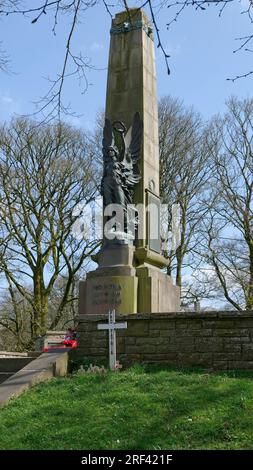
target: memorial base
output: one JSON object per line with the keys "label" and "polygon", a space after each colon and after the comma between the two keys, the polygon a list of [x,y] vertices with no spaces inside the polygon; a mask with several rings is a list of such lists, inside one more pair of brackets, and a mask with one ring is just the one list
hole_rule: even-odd
{"label": "memorial base", "polygon": [[180,310],[180,295],[179,288],[173,285],[170,277],[160,269],[161,265],[166,266],[166,261],[162,256],[158,255],[151,256],[149,252],[140,259],[140,251],[134,247],[126,244],[115,245],[103,247],[96,257],[99,267],[95,270],[87,274],[87,280],[80,282],[79,291],[79,314],[108,314],[108,310],[114,308],[118,314],[124,314],[164,312],[174,312]]}
{"label": "memorial base", "polygon": [[138,313],[150,313],[159,312],[159,313],[180,311],[180,291],[178,287],[173,285],[171,277],[159,269],[152,266],[141,266],[136,269],[136,273],[138,277]]}

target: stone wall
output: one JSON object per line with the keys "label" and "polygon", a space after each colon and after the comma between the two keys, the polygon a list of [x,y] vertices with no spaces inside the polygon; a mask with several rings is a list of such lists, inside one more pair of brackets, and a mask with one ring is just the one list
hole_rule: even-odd
{"label": "stone wall", "polygon": [[[123,365],[129,365],[137,362],[142,363],[165,364],[177,367],[199,366],[204,368],[223,369],[253,369],[253,312],[223,312],[186,312],[159,314],[142,314],[122,315],[117,317],[116,321],[127,321],[128,325],[127,330],[117,330],[117,352],[118,358]],[[75,353],[77,358],[84,358],[92,362],[108,361],[108,331],[97,331],[97,324],[107,321],[105,315],[80,315],[78,330],[78,348]]]}

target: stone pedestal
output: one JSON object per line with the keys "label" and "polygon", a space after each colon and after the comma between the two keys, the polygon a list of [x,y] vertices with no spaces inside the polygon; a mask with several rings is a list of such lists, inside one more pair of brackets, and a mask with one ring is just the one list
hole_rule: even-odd
{"label": "stone pedestal", "polygon": [[143,313],[151,313],[177,311],[180,309],[180,297],[178,287],[173,286],[171,278],[165,273],[160,270],[161,266],[166,266],[166,260],[160,255],[144,249],[140,250],[126,244],[124,245],[116,244],[110,246],[104,247],[96,257],[99,267],[94,271],[88,273],[86,281],[81,281],[79,289],[79,314],[107,314],[109,309],[115,308],[116,312],[120,314]]}
{"label": "stone pedestal", "polygon": [[138,279],[136,275],[136,271],[134,267],[134,257],[135,247],[125,244],[113,244],[103,247],[95,259],[99,264],[99,268],[87,274],[87,281],[80,281],[79,294],[79,314],[107,314],[109,309],[115,308],[116,312],[121,314],[132,313],[137,313],[137,297]]}
{"label": "stone pedestal", "polygon": [[138,278],[138,313],[157,313],[174,312],[180,310],[180,295],[179,288],[173,285],[170,277],[165,273],[161,272],[159,268],[148,266],[140,266],[136,271]]}

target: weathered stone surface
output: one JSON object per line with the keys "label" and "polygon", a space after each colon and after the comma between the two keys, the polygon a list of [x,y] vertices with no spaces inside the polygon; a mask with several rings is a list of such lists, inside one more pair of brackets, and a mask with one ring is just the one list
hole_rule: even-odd
{"label": "weathered stone surface", "polygon": [[253,361],[253,344],[246,344],[242,345],[242,359],[244,359],[248,361]]}
{"label": "weathered stone surface", "polygon": [[171,320],[167,316],[167,319],[165,320],[159,320],[159,318],[157,318],[155,322],[150,322],[150,330],[157,329],[158,329],[161,331],[170,330],[174,330],[175,328],[175,321]]}
{"label": "weathered stone surface", "polygon": [[[174,329],[168,329],[162,330],[161,328],[160,332],[160,336],[163,337],[171,337],[176,335],[176,330]],[[150,334],[153,334],[151,330],[150,329]],[[156,329],[155,331],[157,331]]]}
{"label": "weathered stone surface", "polygon": [[[156,348],[156,352],[159,356],[160,352],[162,354],[175,354],[178,352],[178,348],[174,345],[168,344],[170,343],[166,343],[164,344],[158,345],[160,346]],[[185,350],[184,351],[189,349],[188,346],[186,346],[180,349],[182,350],[180,351]]]}
{"label": "weathered stone surface", "polygon": [[215,357],[216,360],[225,361],[232,360],[230,361],[235,360],[235,361],[242,358],[240,353],[238,354],[234,352],[235,353],[228,352],[224,352],[222,353],[216,352]]}
{"label": "weathered stone surface", "polygon": [[214,336],[235,336],[235,330],[236,332],[236,336],[244,336],[248,337],[249,335],[249,331],[250,330],[241,328],[235,327],[237,328],[219,328],[214,330]]}
{"label": "weathered stone surface", "polygon": [[[138,280],[136,276],[113,276],[113,269],[110,276],[100,276],[98,271],[98,275],[87,279],[85,283],[86,288],[84,310],[78,312],[81,314],[91,314],[95,313],[108,314],[108,310],[114,307],[117,311],[117,313],[137,313],[137,292]],[[80,293],[83,294],[83,288]],[[82,305],[81,301],[80,305]]]}
{"label": "weathered stone surface", "polygon": [[[158,142],[158,117],[156,87],[156,75],[154,57],[154,44],[152,40],[142,28],[133,31],[111,36],[109,60],[107,90],[106,111],[106,115],[111,121],[118,120],[123,120],[127,128],[130,128],[132,117],[138,109],[144,122],[143,156],[141,160],[141,173],[143,176],[143,181],[138,190],[136,196],[136,202],[145,202],[145,189],[149,187],[149,182],[150,174],[154,180],[156,193],[159,194],[159,165]],[[142,10],[130,10],[135,21],[142,21],[148,25],[150,22]],[[116,14],[113,25],[129,20],[127,12]],[[145,226],[144,233],[141,238],[145,241]]]}
{"label": "weathered stone surface", "polygon": [[142,347],[135,345],[126,345],[125,350],[126,354],[136,354],[151,353],[155,353],[156,351],[156,347],[153,345],[145,344],[141,346]]}
{"label": "weathered stone surface", "polygon": [[253,332],[252,319],[235,318],[233,322],[233,326],[240,328],[250,328],[251,332],[252,330]]}
{"label": "weathered stone surface", "polygon": [[252,314],[252,312],[248,311],[236,311],[238,310],[232,311],[222,311],[222,310],[217,312],[218,318],[222,319],[223,318],[227,319],[231,319],[243,317],[244,317],[246,313],[247,316],[251,316]]}
{"label": "weathered stone surface", "polygon": [[136,344],[136,339],[138,338],[134,337],[127,337],[127,336],[123,339],[125,340],[125,344],[128,345],[132,345]]}
{"label": "weathered stone surface", "polygon": [[215,326],[216,326],[217,329],[224,329],[233,328],[234,326],[234,320],[229,319],[231,318],[226,318],[222,317],[220,319],[219,317],[219,322],[213,321],[208,321],[202,320],[203,322],[203,327],[209,328],[209,327],[211,328]]}
{"label": "weathered stone surface", "polygon": [[233,370],[239,369],[240,370],[253,370],[253,361],[228,361],[228,369]]}
{"label": "weathered stone surface", "polygon": [[250,336],[236,336],[237,332],[237,330],[235,327],[235,336],[225,337],[223,339],[224,344],[238,344],[236,343],[244,344],[251,343],[251,339]]}
{"label": "weathered stone surface", "polygon": [[[201,320],[199,320],[191,319],[191,330],[195,329],[200,330],[198,329],[202,328],[202,324]],[[176,323],[176,328],[179,329],[183,329],[187,330],[189,326],[189,324],[188,322],[184,322],[180,320],[177,320]]]}
{"label": "weathered stone surface", "polygon": [[195,350],[199,352],[206,352],[204,351],[213,352],[221,352],[223,349],[223,342],[221,338],[207,338],[203,340],[198,338],[195,341]]}
{"label": "weathered stone surface", "polygon": [[[153,345],[159,346],[161,345],[168,344],[168,342],[166,339],[159,337],[155,338],[151,338],[150,335],[148,339],[148,344]],[[134,339],[136,340],[135,344],[138,346],[146,345],[147,344],[147,340],[146,337],[142,337],[140,338],[138,337]]]}
{"label": "weathered stone surface", "polygon": [[146,276],[140,275],[139,277],[139,269],[143,269],[136,267],[136,273],[138,277],[138,311],[144,313],[160,311],[161,312],[167,312],[175,310],[180,310],[180,300],[179,289],[175,286],[172,285],[171,278],[166,274],[154,267],[150,267]]}
{"label": "weathered stone surface", "polygon": [[211,367],[212,365],[212,355],[207,353],[200,354],[198,353],[194,353],[188,354],[178,353],[178,365],[181,366],[198,366]]}
{"label": "weathered stone surface", "polygon": [[195,339],[194,336],[190,337],[191,336],[186,336],[178,334],[175,336],[170,338],[170,344],[176,344],[179,348],[184,345],[190,345],[188,346],[194,347],[194,343]]}
{"label": "weathered stone surface", "polygon": [[154,355],[149,353],[147,354],[143,354],[142,359],[143,357],[143,361],[150,363],[158,363],[168,362],[171,364],[175,365],[175,364],[177,361],[177,353],[169,353],[165,352],[167,353],[156,354],[154,357]]}
{"label": "weathered stone surface", "polygon": [[139,336],[137,337],[144,336],[148,336],[149,334],[149,322],[141,321],[133,322],[135,321],[129,321],[128,323],[128,327],[125,334],[127,336]]}
{"label": "weathered stone surface", "polygon": [[216,360],[214,360],[212,364],[212,368],[218,370],[227,370],[229,368],[228,361]]}
{"label": "weathered stone surface", "polygon": [[150,337],[159,337],[160,335],[160,330],[154,330],[150,331]]}
{"label": "weathered stone surface", "polygon": [[236,355],[240,355],[240,354],[242,350],[242,344],[234,343],[228,342],[230,343],[224,342],[223,343],[223,348],[224,352],[233,352],[238,354]]}
{"label": "weathered stone surface", "polygon": [[200,328],[196,329],[194,327],[192,328],[188,326],[186,327],[188,328],[176,328],[174,335],[179,333],[183,335],[184,336],[188,336],[192,337],[192,332],[194,329],[194,337],[196,338],[200,338],[213,336],[213,329],[209,328],[209,329],[204,328]]}
{"label": "weathered stone surface", "polygon": [[[231,326],[231,313],[228,317],[217,315],[213,316],[213,312],[196,312],[196,314],[185,312],[159,314],[133,315],[117,316],[116,321],[128,321],[128,328],[124,330],[119,330],[118,343],[120,347],[118,357],[125,366],[137,362],[142,362],[156,364],[165,364],[177,367],[192,366],[199,366],[210,369],[238,369],[253,370],[253,340],[249,333],[253,327],[253,316],[248,313],[233,316],[234,327]],[[80,327],[90,324],[92,328],[84,331],[85,339],[77,353],[80,357],[90,358],[108,361],[108,333],[102,338],[105,342],[105,348],[100,347],[101,336],[97,329],[97,323],[104,321],[104,316],[86,316],[86,321],[81,317]],[[248,327],[241,327],[240,323],[241,319],[247,319]],[[201,326],[195,321],[201,319]],[[81,340],[82,342],[82,332],[80,332]]]}

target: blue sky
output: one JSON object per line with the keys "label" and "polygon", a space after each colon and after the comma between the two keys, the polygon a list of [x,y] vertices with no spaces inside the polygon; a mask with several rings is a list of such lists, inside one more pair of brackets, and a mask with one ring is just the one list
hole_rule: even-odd
{"label": "blue sky", "polygon": [[[158,97],[169,94],[182,99],[188,105],[193,105],[205,118],[209,118],[212,114],[224,111],[224,101],[232,94],[243,97],[252,95],[253,76],[233,83],[225,79],[249,71],[253,65],[253,54],[242,52],[233,55],[233,50],[239,45],[235,38],[249,34],[253,30],[246,15],[241,15],[242,5],[238,2],[224,10],[222,17],[218,17],[218,8],[210,8],[205,11],[186,10],[179,20],[167,31],[166,24],[171,17],[170,10],[165,8],[158,13],[157,19],[159,24],[164,46],[171,55],[170,61],[171,75],[167,75],[163,57],[160,51],[156,50],[158,86]],[[70,18],[66,15],[59,24],[56,37],[52,33],[52,18],[45,14],[40,21],[33,25],[31,19],[14,15],[3,18],[0,24],[0,38],[12,61],[13,74],[0,74],[0,121],[8,120],[15,113],[31,113],[34,109],[34,103],[47,92],[49,84],[44,77],[54,78],[61,68],[64,55],[64,43]],[[81,94],[82,89],[76,78],[67,79],[65,85],[65,102],[70,102],[74,111],[82,117],[69,119],[72,123],[92,130],[97,112],[103,108],[105,102],[107,66],[109,45],[109,33],[111,21],[101,2],[98,6],[94,7],[84,15],[74,39],[74,49],[91,59],[91,63],[100,70],[87,70],[87,77],[90,84],[85,94]],[[111,10],[114,15],[123,8],[118,7]],[[131,6],[140,2],[128,2]],[[248,0],[242,0],[246,6]]]}

